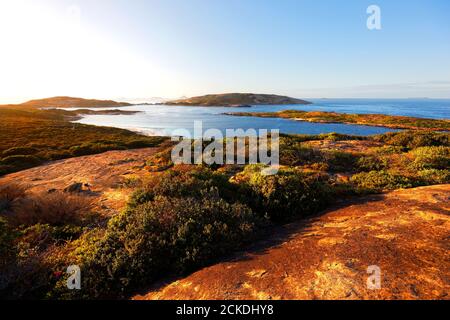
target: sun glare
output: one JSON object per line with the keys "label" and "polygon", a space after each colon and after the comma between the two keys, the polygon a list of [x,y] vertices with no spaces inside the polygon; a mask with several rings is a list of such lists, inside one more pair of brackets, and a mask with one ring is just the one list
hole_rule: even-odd
{"label": "sun glare", "polygon": [[83,22],[82,9],[76,6],[70,6],[62,10],[31,2],[17,1],[1,1],[0,6],[0,68],[1,72],[0,83],[2,98],[8,102],[18,102],[29,98],[59,95],[68,95],[88,97],[109,98],[124,96],[140,96],[154,92],[166,92],[164,84],[168,74],[130,51],[125,45],[120,45]]}

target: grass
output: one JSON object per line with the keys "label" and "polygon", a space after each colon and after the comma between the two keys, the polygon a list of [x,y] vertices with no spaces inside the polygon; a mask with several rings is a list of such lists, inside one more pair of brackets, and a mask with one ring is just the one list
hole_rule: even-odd
{"label": "grass", "polygon": [[18,171],[39,165],[47,161],[63,159],[78,156],[94,154],[112,150],[119,150],[157,146],[166,139],[161,137],[147,137],[125,130],[115,128],[101,127],[72,123],[68,121],[76,117],[76,113],[60,110],[53,110],[43,111],[35,109],[0,109],[0,138],[2,142],[0,146],[0,175]]}
{"label": "grass", "polygon": [[411,129],[413,130],[424,129],[440,131],[450,131],[450,120],[441,120],[420,118],[401,116],[395,116],[379,114],[348,114],[332,112],[327,112],[315,111],[311,112],[292,110],[285,110],[287,111],[275,112],[266,112],[262,113],[252,112],[246,112],[230,113],[230,115],[241,116],[249,116],[271,118],[281,118],[322,123],[341,123],[362,125],[375,126],[380,126],[401,129]]}

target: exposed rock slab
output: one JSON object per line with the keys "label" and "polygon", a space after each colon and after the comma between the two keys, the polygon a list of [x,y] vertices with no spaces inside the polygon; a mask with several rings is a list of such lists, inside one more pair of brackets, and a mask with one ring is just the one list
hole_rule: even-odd
{"label": "exposed rock slab", "polygon": [[[301,223],[296,223],[279,228],[265,241],[230,260],[208,267],[185,278],[162,286],[152,288],[148,293],[135,297],[135,299],[340,299],[450,299],[450,184],[407,190],[402,190],[383,195],[367,197],[337,209],[331,210],[320,217]],[[381,290],[370,290],[367,286],[367,267],[377,265],[381,270]]]}

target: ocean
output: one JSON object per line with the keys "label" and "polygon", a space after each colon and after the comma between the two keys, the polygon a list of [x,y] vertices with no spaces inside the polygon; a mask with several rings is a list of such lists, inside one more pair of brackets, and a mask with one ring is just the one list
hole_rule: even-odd
{"label": "ocean", "polygon": [[222,114],[228,112],[273,112],[285,110],[332,111],[343,113],[379,114],[398,115],[427,118],[442,119],[450,119],[450,100],[434,99],[311,99],[312,105],[296,105],[254,106],[250,108],[210,107],[195,107],[152,105],[139,105],[121,108],[123,110],[142,111],[133,115],[89,115],[76,122],[87,124],[123,128],[150,135],[156,135],[169,136],[173,134],[179,135],[179,132],[173,133],[178,129],[186,129],[193,136],[195,121],[201,121],[204,130],[213,128],[218,129],[225,133],[226,129],[269,129],[279,129],[281,133],[296,134],[315,134],[335,132],[339,133],[365,136],[395,131],[389,128],[341,124],[329,124],[302,122],[292,120],[272,118],[244,117],[237,117]]}

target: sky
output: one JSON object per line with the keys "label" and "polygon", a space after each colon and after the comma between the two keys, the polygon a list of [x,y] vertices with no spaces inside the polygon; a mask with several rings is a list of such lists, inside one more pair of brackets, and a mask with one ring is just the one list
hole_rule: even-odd
{"label": "sky", "polygon": [[[442,0],[228,0],[0,0],[0,103],[14,103],[36,98],[65,95],[78,97],[132,101],[145,101],[153,97],[174,98],[212,93],[245,92],[280,94],[303,98],[450,98],[450,1]],[[381,30],[367,29],[367,7],[377,5],[381,11]]]}

